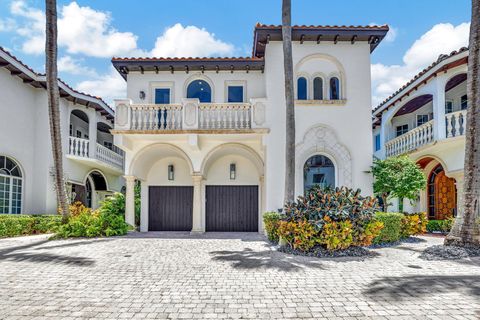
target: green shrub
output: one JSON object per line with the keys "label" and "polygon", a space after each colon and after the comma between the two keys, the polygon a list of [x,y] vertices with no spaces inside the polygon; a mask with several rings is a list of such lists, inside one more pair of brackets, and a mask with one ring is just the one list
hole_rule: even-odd
{"label": "green shrub", "polygon": [[56,238],[83,237],[93,237],[108,236],[123,235],[127,233],[128,229],[128,224],[124,221],[125,203],[125,199],[124,195],[120,193],[116,193],[115,195],[104,200],[98,210],[92,211],[91,209],[79,207],[75,215],[70,216],[68,223],[59,226],[56,231]]}
{"label": "green shrub", "polygon": [[275,243],[278,243],[279,238],[278,233],[278,229],[280,218],[280,214],[276,212],[265,212],[263,216],[263,220],[265,229],[269,240]]}
{"label": "green shrub", "polygon": [[285,205],[285,214],[281,219],[278,234],[287,244],[296,249],[307,251],[315,245],[320,244],[331,250],[345,249],[352,245],[369,245],[374,237],[378,234],[383,225],[379,222],[375,222],[374,217],[377,207],[377,202],[375,198],[360,196],[360,190],[355,190],[344,187],[340,188],[322,188],[317,186],[309,190],[305,196],[298,197],[296,201]]}
{"label": "green shrub", "polygon": [[428,221],[427,216],[425,212],[418,213],[404,213],[404,216],[402,220],[402,224],[401,237],[407,237],[415,235],[422,234],[426,232],[426,226]]}
{"label": "green shrub", "polygon": [[390,213],[378,212],[376,215],[376,220],[383,223],[383,227],[380,232],[379,235],[374,238],[373,243],[377,244],[382,243],[394,242],[400,240],[402,236],[401,232],[402,230],[402,222],[404,215],[400,213]]}
{"label": "green shrub", "polygon": [[454,218],[447,218],[449,219],[441,220],[429,220],[426,226],[427,231],[430,232],[439,232],[446,233],[450,232],[454,222]]}
{"label": "green shrub", "polygon": [[61,215],[34,215],[12,214],[0,214],[0,237],[9,237],[25,235],[39,234],[53,232],[61,222]]}

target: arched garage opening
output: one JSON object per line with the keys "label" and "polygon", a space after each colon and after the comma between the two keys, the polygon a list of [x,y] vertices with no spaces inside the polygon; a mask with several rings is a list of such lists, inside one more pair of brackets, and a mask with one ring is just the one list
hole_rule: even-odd
{"label": "arched garage opening", "polygon": [[260,156],[252,149],[240,144],[227,144],[218,147],[207,155],[202,166],[202,172],[204,176],[204,186],[205,202],[204,206],[205,220],[205,231],[225,231],[248,232],[257,232],[261,226],[261,207],[263,167],[263,162]]}
{"label": "arched garage opening", "polygon": [[142,231],[191,231],[193,222],[193,187],[192,174],[193,169],[192,164],[188,156],[180,148],[167,144],[155,144],[147,147],[138,153],[130,167],[130,175],[134,176],[141,180],[141,198],[142,206],[140,222]]}

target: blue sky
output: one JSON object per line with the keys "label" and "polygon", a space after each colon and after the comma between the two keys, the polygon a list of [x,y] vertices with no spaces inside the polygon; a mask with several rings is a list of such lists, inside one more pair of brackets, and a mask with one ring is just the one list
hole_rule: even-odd
{"label": "blue sky", "polygon": [[[281,20],[281,0],[203,0],[148,1],[106,0],[84,1],[58,1],[60,38],[59,65],[61,77],[74,87],[90,93],[104,96],[108,102],[114,97],[123,96],[124,85],[111,69],[110,56],[169,55],[181,56],[198,55],[218,56],[223,55],[247,56],[251,54],[252,32],[255,23],[279,24]],[[372,55],[373,102],[376,103],[400,86],[422,68],[431,63],[440,53],[449,52],[467,44],[471,0],[339,0],[335,1],[315,0],[293,0],[292,15],[294,24],[348,25],[389,24],[393,29],[387,41],[383,42]],[[43,45],[43,0],[0,0],[0,44],[36,70],[42,72],[44,68]]]}

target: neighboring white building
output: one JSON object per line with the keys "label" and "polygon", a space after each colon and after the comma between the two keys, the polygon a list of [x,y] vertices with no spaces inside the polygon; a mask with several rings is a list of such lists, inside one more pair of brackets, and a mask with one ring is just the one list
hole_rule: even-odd
{"label": "neighboring white building", "polygon": [[[418,74],[410,81],[373,110],[374,155],[379,158],[383,158],[402,154],[407,154],[420,165],[424,172],[428,183],[427,189],[421,193],[418,201],[412,205],[409,201],[404,200],[404,210],[409,211],[426,211],[430,219],[442,219],[455,215],[460,208],[464,174],[465,133],[467,100],[467,71],[468,49],[463,48],[448,55],[442,55],[431,65]],[[398,203],[394,201],[394,205],[391,210],[398,210]]]}
{"label": "neighboring white building", "polygon": [[[0,213],[52,214],[58,212],[52,174],[53,161],[52,157],[45,76],[35,72],[6,51],[0,47],[0,89],[1,93],[0,112]],[[105,196],[121,189],[123,182],[121,178],[123,171],[123,153],[112,146],[113,136],[108,132],[113,126],[114,112],[101,99],[74,90],[59,80],[62,140],[65,156],[63,160],[65,175],[72,200],[80,200],[94,209]]]}
{"label": "neighboring white building", "polygon": [[[141,181],[141,231],[153,230],[224,231],[262,231],[261,213],[283,207],[285,160],[285,105],[283,55],[280,26],[257,25],[254,29],[253,57],[245,58],[114,58],[111,63],[127,81],[126,99],[116,100],[115,144],[125,151],[125,164],[127,195],[126,221],[132,224],[134,220],[133,189],[135,179]],[[372,179],[370,171],[372,158],[370,54],[386,35],[389,26],[346,27],[326,26],[293,26],[293,60],[295,81],[296,143],[296,195],[304,194],[304,186],[316,184],[361,188],[364,195],[372,195]]]}

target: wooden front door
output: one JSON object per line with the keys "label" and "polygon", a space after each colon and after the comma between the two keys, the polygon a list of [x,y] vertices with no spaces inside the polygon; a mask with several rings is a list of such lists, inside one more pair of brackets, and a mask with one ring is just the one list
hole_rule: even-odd
{"label": "wooden front door", "polygon": [[258,186],[206,186],[206,231],[251,232],[258,232]]}
{"label": "wooden front door", "polygon": [[193,200],[193,187],[189,186],[149,186],[149,231],[192,231]]}
{"label": "wooden front door", "polygon": [[456,208],[456,192],[455,179],[450,178],[446,176],[444,170],[436,176],[435,181],[435,194],[436,210],[435,214],[437,219],[444,219],[453,216],[455,212]]}

